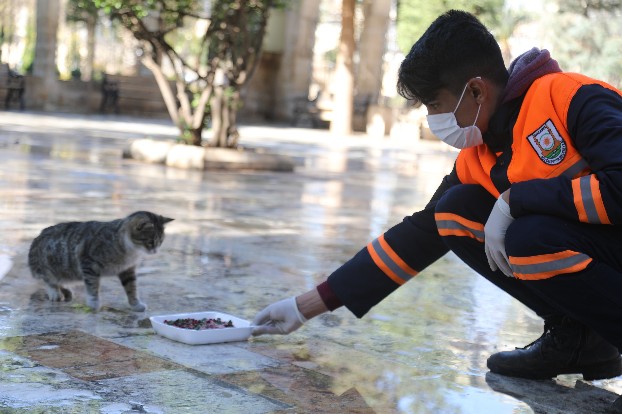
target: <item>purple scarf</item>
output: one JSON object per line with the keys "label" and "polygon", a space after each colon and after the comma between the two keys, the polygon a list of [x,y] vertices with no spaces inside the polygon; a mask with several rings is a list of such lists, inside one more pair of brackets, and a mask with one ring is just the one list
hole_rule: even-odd
{"label": "purple scarf", "polygon": [[508,82],[504,91],[502,102],[503,103],[518,97],[525,93],[534,80],[548,74],[562,71],[559,66],[557,61],[551,58],[549,51],[545,49],[541,50],[535,47],[530,50],[517,57],[510,65],[508,70],[509,74]]}

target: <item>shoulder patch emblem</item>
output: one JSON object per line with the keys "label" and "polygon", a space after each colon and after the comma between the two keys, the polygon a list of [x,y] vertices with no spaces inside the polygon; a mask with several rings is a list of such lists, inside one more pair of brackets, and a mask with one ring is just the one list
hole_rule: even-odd
{"label": "shoulder patch emblem", "polygon": [[549,165],[555,165],[560,163],[564,158],[567,152],[567,145],[562,136],[560,135],[552,121],[549,119],[539,128],[533,133],[527,137],[531,145],[543,162]]}

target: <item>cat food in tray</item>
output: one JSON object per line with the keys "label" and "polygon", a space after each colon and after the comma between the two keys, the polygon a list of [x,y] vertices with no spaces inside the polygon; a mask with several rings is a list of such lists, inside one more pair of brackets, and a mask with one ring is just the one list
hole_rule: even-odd
{"label": "cat food in tray", "polygon": [[240,341],[246,340],[250,337],[252,329],[250,322],[232,315],[215,311],[205,311],[207,312],[187,313],[153,316],[150,317],[151,324],[156,333],[167,338],[180,342],[193,345]]}

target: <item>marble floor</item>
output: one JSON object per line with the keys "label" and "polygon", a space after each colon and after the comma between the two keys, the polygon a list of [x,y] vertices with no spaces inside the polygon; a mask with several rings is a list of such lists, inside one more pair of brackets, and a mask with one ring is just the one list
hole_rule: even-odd
{"label": "marble floor", "polygon": [[[11,257],[14,265],[0,281],[0,413],[427,413],[605,413],[622,390],[622,379],[586,382],[578,376],[561,376],[553,381],[527,381],[489,374],[485,361],[490,353],[527,344],[542,334],[542,325],[536,316],[475,274],[450,253],[359,319],[342,308],[314,319],[290,336],[257,336],[246,341],[206,345],[187,345],[155,335],[148,317],[155,315],[216,310],[250,320],[268,303],[309,290],[383,231],[425,205],[443,176],[451,169],[456,154],[439,143],[409,141],[406,136],[380,139],[365,136],[335,137],[325,131],[281,126],[245,125],[240,128],[242,147],[291,156],[296,164],[295,172],[205,171],[182,170],[125,159],[120,155],[131,140],[140,138],[173,139],[176,132],[167,121],[63,114],[0,112],[0,256]],[[101,281],[101,311],[94,313],[87,308],[81,283],[73,284],[74,298],[71,302],[48,303],[42,286],[31,277],[25,261],[31,241],[43,228],[62,221],[113,220],[138,210],[148,210],[176,219],[166,227],[166,238],[158,254],[147,258],[138,268],[139,294],[148,307],[145,312],[131,312],[120,284],[114,277]]]}

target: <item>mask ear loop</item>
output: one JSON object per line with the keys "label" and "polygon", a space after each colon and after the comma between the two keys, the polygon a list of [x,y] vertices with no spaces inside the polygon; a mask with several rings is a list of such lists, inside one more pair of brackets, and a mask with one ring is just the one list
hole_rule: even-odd
{"label": "mask ear loop", "polygon": [[468,81],[465,85],[463,90],[461,94],[458,102],[453,112],[454,116],[455,114],[455,113],[459,107],[459,106],[461,103],[465,93],[468,86]]}
{"label": "mask ear loop", "polygon": [[[461,103],[465,93],[468,86],[468,81],[467,81],[460,96],[459,100],[453,112],[455,114],[458,108]],[[482,79],[481,76],[478,76],[473,79],[477,79],[481,80]],[[478,115],[479,113],[479,108],[478,110]],[[481,105],[480,106],[481,108]]]}
{"label": "mask ear loop", "polygon": [[477,122],[478,118],[481,108],[481,104],[478,105],[478,110],[476,114],[476,117],[472,126],[475,126],[476,122]]}

